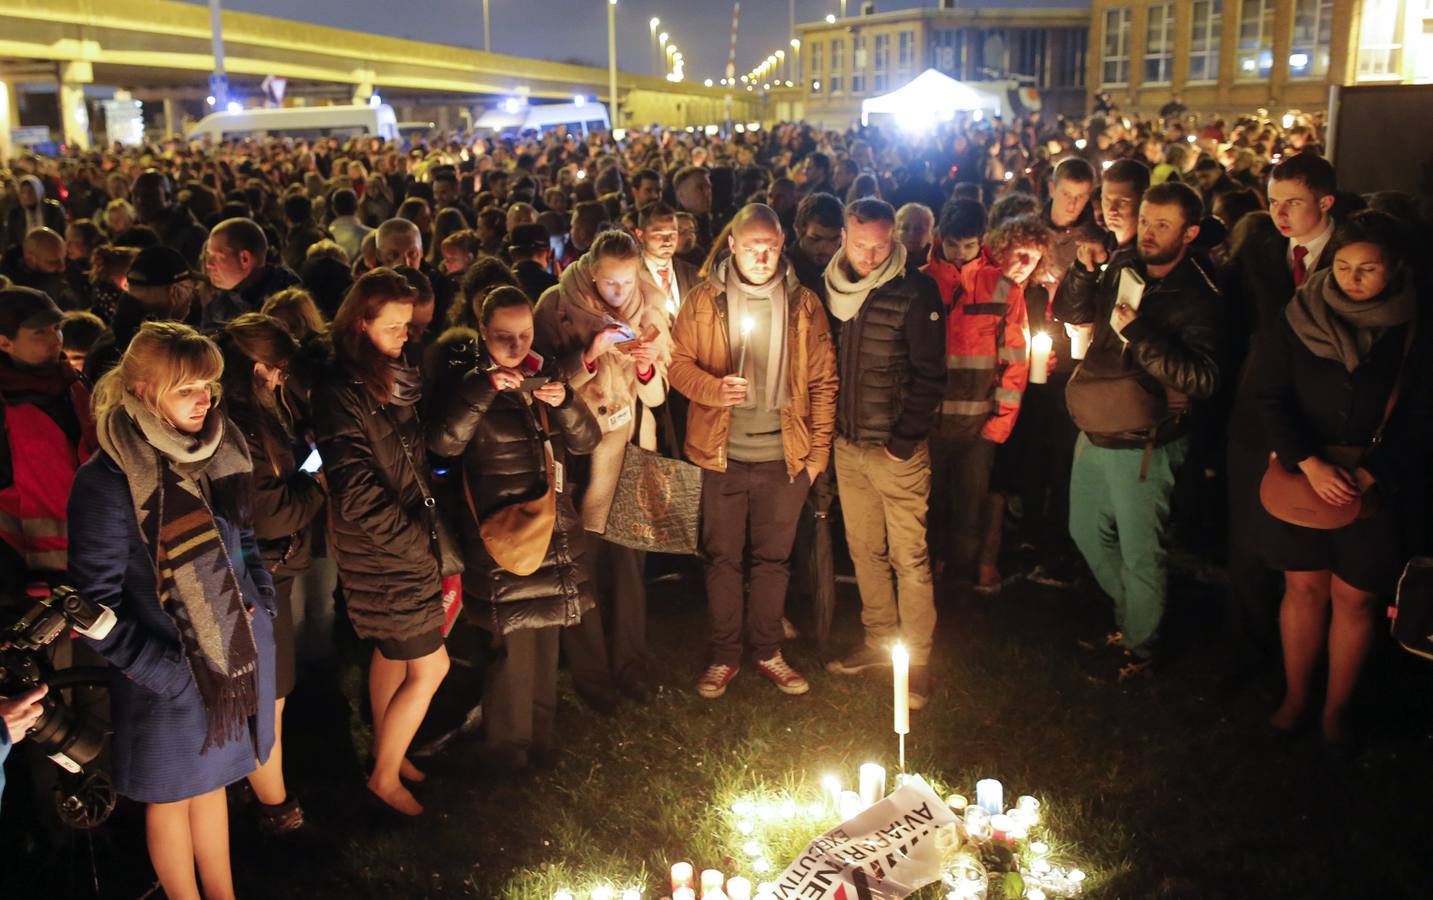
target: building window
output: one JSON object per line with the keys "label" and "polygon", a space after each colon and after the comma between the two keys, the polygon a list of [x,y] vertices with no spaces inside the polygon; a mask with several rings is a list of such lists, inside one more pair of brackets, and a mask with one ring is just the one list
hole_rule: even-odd
{"label": "building window", "polygon": [[1218,80],[1222,19],[1222,0],[1196,0],[1192,5],[1191,37],[1188,80],[1192,82],[1212,82]]}
{"label": "building window", "polygon": [[889,85],[888,71],[889,67],[889,34],[876,34],[874,40],[874,81],[873,86],[875,91],[879,92],[886,91]]}
{"label": "building window", "polygon": [[1380,80],[1401,78],[1403,47],[1401,40],[1403,29],[1403,0],[1363,0],[1359,41],[1358,80]]}
{"label": "building window", "polygon": [[832,94],[841,93],[843,89],[844,73],[844,56],[845,42],[844,38],[832,40],[830,46],[830,64],[829,89]]}
{"label": "building window", "polygon": [[1296,0],[1294,10],[1293,36],[1289,60],[1290,76],[1294,78],[1323,78],[1328,74],[1334,0]]}
{"label": "building window", "polygon": [[822,51],[823,43],[819,41],[811,41],[807,62],[807,70],[808,78],[814,79],[822,76],[823,72],[822,65],[823,61],[822,56]]}
{"label": "building window", "polygon": [[914,31],[901,31],[898,36],[898,60],[897,69],[904,74],[908,74],[914,63]]}
{"label": "building window", "polygon": [[1263,80],[1270,76],[1273,62],[1272,45],[1276,0],[1241,0],[1240,10],[1238,50],[1236,60],[1236,80]]}
{"label": "building window", "polygon": [[1102,82],[1107,85],[1127,84],[1130,60],[1129,52],[1130,9],[1126,7],[1106,9],[1104,20],[1103,73]]}
{"label": "building window", "polygon": [[1173,57],[1174,3],[1163,3],[1149,6],[1147,23],[1144,61],[1144,82],[1151,84],[1165,84],[1170,83]]}
{"label": "building window", "polygon": [[860,94],[865,92],[865,71],[867,67],[867,60],[866,39],[864,35],[857,34],[853,38],[852,71],[850,81],[851,94]]}

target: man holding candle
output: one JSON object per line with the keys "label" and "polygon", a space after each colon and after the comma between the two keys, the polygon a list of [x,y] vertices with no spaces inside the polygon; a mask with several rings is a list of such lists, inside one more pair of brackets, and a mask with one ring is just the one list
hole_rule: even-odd
{"label": "man holding candle", "polygon": [[[1185,457],[1191,403],[1212,397],[1218,385],[1219,292],[1187,249],[1198,233],[1203,201],[1186,185],[1171,181],[1146,191],[1138,215],[1137,256],[1120,258],[1101,274],[1096,291],[1084,300],[1057,305],[1056,314],[1065,321],[1095,326],[1091,349],[1067,387],[1069,411],[1083,432],[1077,444],[1071,479],[1070,532],[1103,590],[1113,598],[1117,631],[1106,642],[1115,656],[1114,673],[1122,680],[1148,671],[1165,605],[1170,501],[1176,474]],[[1128,269],[1139,275],[1144,287],[1137,299],[1121,289]]]}
{"label": "man holding candle", "polygon": [[[704,698],[721,697],[740,666],[743,647],[743,617],[757,670],[787,694],[808,692],[808,682],[785,662],[780,650],[784,601],[789,579],[789,559],[802,506],[812,481],[829,463],[837,392],[837,368],[825,311],[816,295],[802,286],[781,253],[784,240],[779,217],[768,205],[749,204],[734,217],[728,242],[731,252],[685,299],[674,326],[670,384],[690,399],[685,448],[690,461],[703,468],[702,531],[711,636],[711,659],[696,688]],[[749,545],[752,558],[750,606],[743,603],[742,562]]]}
{"label": "man holding candle", "polygon": [[861,593],[864,640],[844,657],[827,664],[830,671],[848,675],[890,665],[888,644],[902,639],[911,654],[910,705],[917,710],[926,704],[933,686],[928,666],[936,616],[926,534],[931,468],[927,439],[939,410],[946,379],[944,311],[937,286],[926,273],[906,271],[906,250],[896,239],[894,209],[886,202],[868,197],[847,205],[842,246],[825,269],[829,308],[838,321],[842,386],[837,405],[837,472],[847,539]]}

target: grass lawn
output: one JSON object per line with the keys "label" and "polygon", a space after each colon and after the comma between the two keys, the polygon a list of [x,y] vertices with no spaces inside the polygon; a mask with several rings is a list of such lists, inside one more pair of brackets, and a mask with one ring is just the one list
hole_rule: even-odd
{"label": "grass lawn", "polygon": [[[926,710],[913,714],[908,767],[972,798],[978,777],[1000,778],[1011,806],[1015,794],[1034,793],[1043,803],[1041,835],[1059,860],[1087,871],[1086,895],[1107,898],[1381,898],[1433,896],[1428,844],[1433,667],[1384,646],[1372,663],[1363,698],[1371,745],[1360,761],[1346,768],[1326,762],[1316,739],[1281,748],[1266,739],[1261,725],[1275,698],[1255,687],[1218,699],[1217,603],[1222,592],[1179,570],[1167,630],[1172,653],[1156,677],[1125,688],[1086,679],[1076,638],[1108,630],[1110,615],[1096,592],[1060,591],[1018,581],[995,598],[942,590],[936,660],[937,696]],[[564,887],[584,900],[594,886],[640,887],[646,900],[663,897],[669,863],[684,859],[733,874],[753,874],[728,810],[736,799],[767,795],[819,800],[821,775],[834,771],[853,789],[859,763],[875,760],[896,769],[889,673],[850,678],[826,674],[811,643],[797,640],[787,658],[813,681],[809,695],[787,698],[747,667],[720,701],[704,701],[689,689],[703,662],[704,617],[700,591],[689,582],[652,588],[651,640],[665,666],[663,689],[647,707],[625,703],[616,717],[601,717],[574,700],[565,679],[559,717],[561,760],[555,772],[511,777],[485,772],[476,757],[476,736],[459,737],[425,764],[432,778],[416,792],[428,812],[414,824],[392,826],[363,803],[361,756],[367,733],[332,692],[361,697],[361,674],[352,666],[326,686],[317,677],[301,684],[287,715],[290,782],[312,821],[311,837],[284,845],[259,840],[244,810],[233,813],[234,862],[241,898],[550,897]],[[138,811],[128,806],[95,842],[103,897],[139,897],[148,886]],[[81,842],[60,852],[53,872],[0,875],[24,891],[0,896],[91,896],[89,849]],[[441,693],[433,727],[454,724],[479,696],[480,668],[458,666]],[[825,824],[772,825],[755,834],[777,874]],[[855,587],[842,585],[835,643],[840,648],[857,635]],[[808,611],[798,599],[790,612],[800,628]],[[458,636],[455,656],[471,653],[471,637]],[[917,896],[943,896],[934,886]]]}

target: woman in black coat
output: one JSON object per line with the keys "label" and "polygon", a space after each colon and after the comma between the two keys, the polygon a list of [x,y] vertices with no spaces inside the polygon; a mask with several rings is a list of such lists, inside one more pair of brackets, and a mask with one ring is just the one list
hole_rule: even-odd
{"label": "woman in black coat", "polygon": [[1271,445],[1284,469],[1302,472],[1319,498],[1337,508],[1360,500],[1372,513],[1338,529],[1318,530],[1290,524],[1263,512],[1262,550],[1270,567],[1285,572],[1281,630],[1287,685],[1283,702],[1270,724],[1282,733],[1296,730],[1305,715],[1313,672],[1327,644],[1329,677],[1320,726],[1328,743],[1347,746],[1347,709],[1373,637],[1379,595],[1390,594],[1411,551],[1413,531],[1433,434],[1433,369],[1430,365],[1429,323],[1418,322],[1418,300],[1400,223],[1384,213],[1358,212],[1339,228],[1328,247],[1333,266],[1310,274],[1280,318],[1264,332],[1256,359],[1256,392]]}
{"label": "woman in black coat", "polygon": [[312,524],[325,505],[324,489],[316,478],[299,468],[294,448],[294,419],[284,401],[284,385],[300,348],[280,320],[258,313],[245,313],[229,322],[216,340],[226,360],[222,380],[224,406],[234,424],[244,433],[253,463],[254,526],[263,564],[273,576],[277,611],[274,623],[276,682],[274,749],[267,762],[248,777],[259,805],[261,827],[271,833],[284,833],[303,826],[302,808],[288,795],[283,773],[282,720],[285,699],[294,687],[296,669],[292,594],[295,581],[307,571],[311,560]]}
{"label": "woman in black coat", "polygon": [[347,295],[333,322],[334,366],[313,393],[314,429],[331,500],[332,545],[350,619],[359,637],[376,641],[369,677],[376,761],[367,787],[384,802],[406,815],[418,815],[423,809],[399,779],[422,780],[424,776],[404,756],[449,665],[441,631],[443,620],[440,571],[434,544],[434,514],[422,450],[422,429],[416,410],[421,393],[420,373],[403,354],[417,291],[393,269],[378,268],[361,277]]}
{"label": "woman in black coat", "polygon": [[[595,603],[590,568],[583,554],[582,526],[564,480],[568,454],[590,454],[601,438],[600,429],[589,410],[564,383],[552,380],[527,392],[521,389],[526,378],[555,378],[555,369],[530,352],[534,330],[531,302],[519,288],[504,286],[487,295],[481,314],[484,354],[441,405],[428,430],[428,448],[438,456],[461,457],[467,514],[461,517],[465,557],[464,588],[471,614],[492,636],[502,655],[486,674],[484,704],[487,746],[495,762],[514,767],[551,759],[560,627],[576,625]],[[530,574],[518,575],[495,560],[479,528],[506,507],[545,496],[550,487],[556,491],[556,519],[540,563]],[[551,453],[553,476],[549,483],[547,460]]]}

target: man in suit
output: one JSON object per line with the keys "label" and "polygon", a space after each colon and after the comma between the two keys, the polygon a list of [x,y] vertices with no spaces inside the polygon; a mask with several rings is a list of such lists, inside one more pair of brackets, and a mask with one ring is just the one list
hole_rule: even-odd
{"label": "man in suit", "polygon": [[1230,334],[1229,359],[1240,374],[1232,403],[1227,453],[1229,594],[1226,601],[1225,622],[1231,653],[1229,678],[1232,686],[1265,671],[1274,676],[1279,656],[1278,612],[1281,595],[1279,575],[1264,566],[1257,553],[1258,540],[1251,525],[1258,519],[1259,485],[1269,457],[1269,448],[1249,378],[1255,335],[1278,319],[1295,292],[1311,272],[1329,266],[1332,254],[1325,252],[1334,229],[1335,172],[1329,161],[1312,154],[1299,154],[1283,161],[1271,171],[1268,189],[1271,228],[1245,242],[1220,276],[1226,293],[1226,327]]}
{"label": "man in suit", "polygon": [[648,301],[666,309],[670,318],[674,320],[684,300],[699,280],[696,267],[675,256],[678,240],[676,211],[665,203],[658,201],[640,208],[636,235],[642,247],[642,265],[638,271],[639,282]]}

